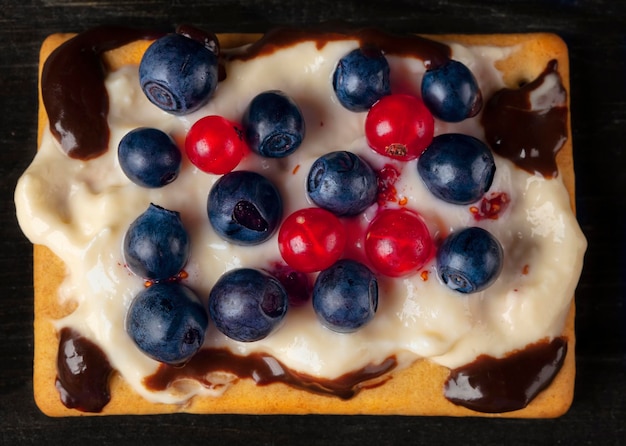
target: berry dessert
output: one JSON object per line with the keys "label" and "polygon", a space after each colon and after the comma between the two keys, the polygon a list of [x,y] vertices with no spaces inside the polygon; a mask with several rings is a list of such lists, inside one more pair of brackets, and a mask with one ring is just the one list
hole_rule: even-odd
{"label": "berry dessert", "polygon": [[106,27],[49,37],[41,47],[39,150],[15,189],[16,217],[34,246],[35,336],[34,384],[36,404],[48,415],[195,413],[302,414],[306,413],[537,417],[558,417],[572,402],[574,375],[574,294],[587,244],[574,215],[574,178],[569,112],[567,47],[551,34],[462,36],[396,35],[376,30],[328,32],[279,28],[263,35],[213,34],[183,25],[169,33]]}

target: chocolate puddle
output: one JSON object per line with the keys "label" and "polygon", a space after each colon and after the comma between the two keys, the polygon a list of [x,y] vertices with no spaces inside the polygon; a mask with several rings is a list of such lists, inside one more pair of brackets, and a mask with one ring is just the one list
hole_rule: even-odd
{"label": "chocolate puddle", "polygon": [[101,59],[102,52],[117,48],[134,41],[145,39],[154,39],[163,33],[117,27],[98,27],[79,34],[64,43],[53,51],[47,59],[44,65],[41,78],[41,90],[43,102],[49,119],[51,132],[61,145],[62,149],[72,158],[87,160],[96,157],[107,151],[109,139],[109,130],[107,119],[109,108],[108,95],[104,83],[106,71]]}
{"label": "chocolate puddle", "polygon": [[549,342],[545,341],[529,345],[524,349],[500,359],[485,355],[479,356],[474,362],[452,370],[444,388],[445,397],[452,402],[476,411],[488,413],[499,413],[522,409],[550,384],[562,366],[567,352],[567,341],[563,338],[556,338]]}
{"label": "chocolate puddle", "polygon": [[[557,177],[558,171],[555,157],[568,137],[567,128],[567,116],[566,93],[557,70],[557,62],[552,60],[538,78],[518,89],[505,88],[495,93],[485,106],[482,118],[486,138],[493,151],[512,161],[519,167],[531,173],[538,173],[547,178]],[[541,89],[550,76],[557,76],[559,81],[545,91]],[[531,95],[536,94],[541,93],[535,104],[531,103]]]}

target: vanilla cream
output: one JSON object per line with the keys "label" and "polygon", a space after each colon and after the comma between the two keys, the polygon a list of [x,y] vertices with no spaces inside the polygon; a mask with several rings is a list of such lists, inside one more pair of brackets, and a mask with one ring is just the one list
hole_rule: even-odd
{"label": "vanilla cream", "polygon": [[[58,328],[73,327],[102,348],[112,365],[139,394],[154,402],[182,403],[196,394],[218,394],[224,390],[187,382],[163,391],[147,390],[142,380],[154,373],[159,364],[139,351],[124,329],[124,319],[132,298],[144,287],[144,280],[125,269],[121,245],[127,228],[152,203],[179,212],[193,244],[184,282],[206,303],[211,288],[224,271],[243,266],[271,269],[272,263],[281,261],[275,236],[261,245],[249,247],[232,245],[219,238],[210,226],[206,212],[207,193],[218,177],[201,172],[185,159],[178,179],[161,189],[144,189],[128,180],[117,163],[117,145],[126,132],[141,126],[157,127],[173,135],[181,148],[185,133],[200,117],[215,114],[238,122],[251,99],[265,90],[282,90],[299,104],[308,128],[302,146],[286,159],[265,159],[250,153],[236,169],[254,170],[273,180],[283,197],[284,215],[313,204],[307,199],[305,183],[310,165],[323,153],[344,149],[357,153],[378,170],[391,161],[368,148],[363,132],[366,113],[353,113],[343,108],[335,98],[331,80],[335,65],[342,56],[358,45],[354,40],[329,42],[321,49],[307,41],[253,59],[226,61],[226,75],[208,105],[191,115],[176,117],[160,111],[145,98],[138,84],[138,66],[127,66],[108,75],[110,146],[106,154],[89,161],[70,159],[46,128],[39,151],[17,185],[15,200],[19,224],[31,242],[49,247],[66,264],[68,272],[59,292],[59,300],[76,303],[75,311],[55,323]],[[550,179],[528,173],[496,154],[496,173],[490,191],[507,193],[511,202],[499,219],[476,221],[468,206],[445,204],[430,194],[417,175],[416,161],[396,165],[402,172],[396,187],[398,196],[406,199],[406,206],[422,214],[434,238],[463,227],[478,225],[492,232],[504,247],[504,269],[496,282],[483,292],[465,296],[450,290],[438,280],[434,260],[422,269],[429,273],[398,279],[379,276],[379,309],[373,321],[354,334],[338,334],[321,326],[310,305],[290,308],[281,329],[262,341],[243,343],[227,339],[211,323],[205,338],[205,347],[225,347],[240,356],[260,351],[271,355],[290,368],[312,376],[331,379],[396,354],[402,367],[424,357],[451,369],[469,363],[482,353],[498,357],[542,339],[560,336],[581,269],[586,242],[570,207],[569,197],[559,177]],[[493,63],[515,49],[468,47],[452,44],[452,55],[472,69],[485,96],[504,86]],[[389,56],[393,84],[418,92],[424,68],[420,60]],[[436,121],[435,134],[458,132],[485,139],[479,116],[454,124]],[[558,99],[546,94],[552,80],[548,79],[535,99],[539,108]],[[376,205],[357,218],[364,229],[374,214]],[[221,375],[213,381],[228,379]]]}

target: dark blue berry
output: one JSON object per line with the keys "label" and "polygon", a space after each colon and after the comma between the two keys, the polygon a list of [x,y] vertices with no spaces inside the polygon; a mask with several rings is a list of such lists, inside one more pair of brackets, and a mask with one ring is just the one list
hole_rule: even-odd
{"label": "dark blue berry", "polygon": [[482,228],[474,227],[469,227],[450,234],[444,241],[437,253],[437,268],[440,279],[450,288],[463,293],[473,293],[481,291],[488,287],[496,280],[502,269],[503,261],[503,250],[497,239],[490,233]]}
{"label": "dark blue berry", "polygon": [[377,178],[375,173],[368,163],[353,153],[345,151],[338,151],[326,154],[316,160],[310,169],[307,180],[307,191],[312,201],[320,207],[328,210],[339,216],[357,215],[375,202],[377,195]]}
{"label": "dark blue berry", "polygon": [[431,193],[442,200],[455,204],[468,204],[479,200],[490,187],[494,177],[496,167],[493,156],[489,148],[481,141],[476,138],[462,134],[443,134],[434,138],[432,142],[422,154],[418,160],[417,169],[422,180]]}
{"label": "dark blue berry", "polygon": [[151,102],[164,111],[177,115],[182,115],[190,113],[198,109],[207,102],[217,86],[218,78],[218,61],[216,55],[200,42],[180,34],[169,34],[152,43],[142,58],[139,69],[139,76],[141,88]]}
{"label": "dark blue berry", "polygon": [[364,265],[356,261],[344,259],[337,262],[332,266],[319,274],[314,285],[312,301],[315,312],[323,325],[334,331],[345,333],[356,331],[373,319],[378,305],[378,284],[374,274]]}
{"label": "dark blue berry", "polygon": [[123,244],[124,258],[129,269],[136,274],[143,278],[156,281],[165,280],[178,275],[185,265],[188,259],[190,251],[190,244],[188,235],[181,221],[179,213],[151,204],[146,211],[142,214],[131,224],[126,233]]}
{"label": "dark blue berry", "polygon": [[459,122],[469,117],[475,116],[480,110],[482,106],[482,95],[477,82],[471,71],[463,63],[450,59],[447,63],[429,70],[424,75],[421,87],[422,99],[433,115],[441,120],[449,122]]}
{"label": "dark blue berry", "polygon": [[132,301],[126,317],[126,330],[135,343],[145,354],[158,361],[169,364],[176,365],[184,364],[199,350],[203,343],[208,323],[208,317],[204,307],[196,295],[188,288],[177,282],[155,283],[140,292]]}
{"label": "dark blue berry", "polygon": [[242,268],[230,271],[221,276],[214,286],[209,296],[208,307],[210,316],[216,326],[223,334],[232,339],[243,342],[257,341],[266,337],[278,328],[285,315],[288,308],[288,297],[284,288],[278,280],[272,276],[259,270],[247,268]]}
{"label": "dark blue berry", "polygon": [[239,245],[254,245],[262,243],[272,236],[278,227],[282,216],[282,199],[276,187],[267,179],[258,173],[247,171],[233,171],[222,176],[214,185],[209,194],[207,204],[207,211],[210,223],[219,236],[226,240]]}
{"label": "dark blue berry", "polygon": [[252,150],[266,157],[279,158],[287,156],[295,151],[301,144],[305,134],[305,122],[300,110],[295,102],[281,91],[267,91],[256,96],[251,102],[245,112],[242,121],[246,142]]}
{"label": "dark blue berry", "polygon": [[181,163],[181,153],[174,141],[169,135],[160,130],[152,128],[138,128],[127,133],[121,140],[118,147],[118,160],[123,171],[130,180],[143,187],[150,188],[156,188],[164,186],[175,180],[179,174]]}
{"label": "dark blue berry", "polygon": [[339,101],[346,109],[357,112],[367,111],[372,105],[384,96],[391,93],[389,77],[389,66],[386,58],[379,49],[372,47],[363,47],[352,51],[340,59],[333,75],[333,87]]}

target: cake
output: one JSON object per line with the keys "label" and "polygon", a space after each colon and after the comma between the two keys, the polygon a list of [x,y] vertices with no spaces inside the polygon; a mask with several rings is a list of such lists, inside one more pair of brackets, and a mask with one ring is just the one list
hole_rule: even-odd
{"label": "cake", "polygon": [[[35,336],[34,388],[37,405],[49,416],[170,413],[321,414],[384,414],[555,418],[572,404],[575,371],[574,294],[586,245],[574,215],[574,179],[569,111],[568,48],[552,34],[399,36],[375,30],[327,32],[278,29],[264,35],[210,34],[185,26],[173,34],[201,44],[211,86],[197,103],[173,100],[156,106],[165,94],[150,86],[157,74],[142,62],[153,43],[172,35],[120,28],[98,28],[79,34],[53,34],[42,44],[38,154],[17,185],[15,197],[19,225],[34,245]],[[172,288],[193,302],[194,329],[185,333],[184,343],[194,351],[166,359],[138,339],[151,330],[143,327],[139,296]],[[478,148],[487,165],[480,190],[469,199],[450,197],[449,190],[437,191],[432,158],[424,156],[435,145]],[[328,205],[308,186],[313,168],[324,158],[324,174],[334,162],[323,157],[331,153],[358,160],[374,175],[374,193],[358,211],[343,209],[354,186],[342,186]],[[122,141],[136,129],[159,129],[182,154],[171,172],[155,187],[128,172]],[[258,175],[268,181],[277,197],[263,201],[276,215],[274,224],[263,209],[242,206],[239,218],[263,225],[264,239],[253,241],[221,230],[220,207],[237,189],[216,193],[217,184],[256,184]],[[428,140],[412,157],[407,143],[377,150],[373,109],[390,97],[400,104],[406,96],[421,103],[419,138]],[[234,281],[229,273],[246,270],[242,280],[272,297],[274,324],[253,333],[232,328],[226,311],[216,303]],[[420,89],[425,74],[446,66],[453,60],[470,70],[476,85],[467,111],[459,118],[449,116],[457,110],[435,110]],[[388,88],[363,106],[361,93],[352,103],[336,80],[339,61],[358,48],[388,64]],[[240,159],[215,174],[194,157],[194,125],[209,116],[235,133],[231,140],[242,145]],[[165,215],[153,233],[181,230],[165,266],[178,262],[173,272],[158,274],[133,250],[129,235],[149,211]],[[264,109],[256,110],[252,103],[265,92],[289,109],[280,116],[295,114],[300,139],[285,153],[267,155],[253,136],[263,134]],[[370,307],[365,318],[347,324],[345,314],[336,322],[323,312],[331,305],[320,300],[337,265],[354,277],[368,277],[347,287],[350,296],[363,288]],[[469,292],[441,271],[455,262],[446,254],[473,251],[475,240],[487,240],[494,273]],[[299,258],[286,228],[309,220],[313,231],[325,220],[344,238],[326,250]],[[387,263],[370,243],[389,228],[409,234],[403,240],[420,241],[420,259],[401,272],[397,263]],[[448,240],[468,228],[477,228],[458,249]],[[233,174],[249,176],[235,182]],[[178,250],[182,238],[188,251]],[[160,67],[158,55],[149,62]]]}

